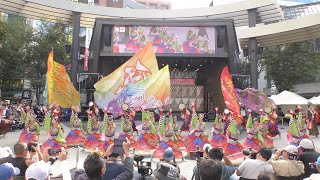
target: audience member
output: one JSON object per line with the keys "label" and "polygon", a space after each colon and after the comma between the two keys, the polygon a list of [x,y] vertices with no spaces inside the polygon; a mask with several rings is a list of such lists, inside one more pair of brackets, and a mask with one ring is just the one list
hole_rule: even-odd
{"label": "audience member", "polygon": [[303,179],[306,180],[319,180],[320,178],[320,156],[316,159],[318,160],[314,163],[316,167],[317,171],[317,173],[312,174],[309,178]]}
{"label": "audience member", "polygon": [[[106,167],[105,158],[100,155],[99,153],[95,152],[88,155],[84,162],[84,170],[79,170],[75,172],[72,179],[79,180],[87,180],[91,179],[100,180],[102,179],[106,172]],[[123,142],[124,156],[125,156],[123,172],[117,176],[114,180],[125,180],[132,179],[133,177],[133,160],[129,155],[130,142],[127,138],[127,142]],[[104,154],[105,157],[109,157],[112,153],[113,148],[113,144],[109,146]]]}
{"label": "audience member", "polygon": [[286,179],[286,180],[293,179],[293,180],[300,179],[304,173],[304,166],[302,161],[298,161],[298,148],[293,145],[289,145],[282,149],[278,149],[274,156],[269,160],[269,162],[272,166],[275,174],[278,178],[279,180]]}
{"label": "audience member", "polygon": [[[263,147],[265,148],[262,148],[257,152],[256,159],[250,159],[248,158],[244,160],[237,170],[237,175],[242,177],[239,179],[244,180],[257,179],[260,173],[265,172],[273,172],[272,166],[266,162],[271,158],[272,154],[272,153],[270,149]],[[253,170],[254,168],[254,172]]]}
{"label": "audience member", "polygon": [[10,163],[5,163],[0,165],[0,180],[13,180],[13,177],[20,174],[20,172],[19,168],[15,167]]}
{"label": "audience member", "polygon": [[7,162],[12,164],[15,167],[19,168],[21,172],[20,175],[20,176],[24,176],[25,174],[26,169],[32,164],[36,162],[33,160],[33,156],[38,155],[38,160],[42,160],[42,155],[40,151],[39,145],[38,145],[35,147],[32,146],[32,149],[36,152],[29,152],[27,146],[27,144],[23,142],[18,142],[18,143],[14,145],[14,151],[15,157],[9,156],[10,157],[1,158],[0,160],[0,164]]}
{"label": "audience member", "polygon": [[200,162],[199,167],[200,180],[212,180],[213,178],[219,180],[222,178],[222,165],[220,161],[209,159],[207,159]]}
{"label": "audience member", "polygon": [[[222,162],[220,161],[224,160],[224,164],[222,164],[222,180],[229,180],[231,176],[235,173],[236,168],[234,167],[233,166],[230,160],[224,154],[222,149],[220,148],[210,148],[209,150],[207,149],[204,150],[204,158],[206,153],[207,154],[206,157],[208,159],[216,160]],[[194,178],[197,180],[199,180],[200,177],[198,172],[200,167],[198,165],[193,168]]]}
{"label": "audience member", "polygon": [[312,163],[314,163],[320,155],[320,153],[316,152],[313,143],[310,139],[302,139],[300,142],[299,147],[302,152],[302,153],[299,154],[299,160],[303,162],[304,166],[304,170],[305,172],[304,177],[309,177],[311,174],[316,173],[317,173],[317,169],[315,168],[311,168],[309,164]]}
{"label": "audience member", "polygon": [[258,180],[277,180],[276,176],[271,172],[263,172],[261,173],[260,173],[257,179]]}

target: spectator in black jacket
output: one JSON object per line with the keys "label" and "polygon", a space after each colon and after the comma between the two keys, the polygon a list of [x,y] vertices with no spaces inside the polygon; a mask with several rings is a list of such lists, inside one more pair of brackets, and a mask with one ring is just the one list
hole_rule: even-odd
{"label": "spectator in black jacket", "polygon": [[311,168],[310,163],[313,163],[317,161],[317,159],[320,155],[315,149],[313,142],[309,139],[302,139],[300,142],[299,147],[302,152],[302,153],[299,154],[299,160],[303,162],[305,172],[304,177],[308,177],[312,174],[314,173],[318,173],[317,169],[315,168]]}

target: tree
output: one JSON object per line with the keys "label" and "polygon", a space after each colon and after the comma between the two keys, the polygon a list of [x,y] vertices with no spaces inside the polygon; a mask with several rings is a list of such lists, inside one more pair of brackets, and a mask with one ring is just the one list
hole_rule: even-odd
{"label": "tree", "polygon": [[266,68],[267,74],[267,78],[273,80],[276,86],[280,92],[284,90],[294,91],[293,85],[301,83],[310,82],[315,81],[319,72],[320,68],[320,54],[314,51],[313,44],[307,40],[303,42],[299,42],[288,44],[279,45],[272,47],[267,48],[264,50],[262,62],[263,66]]}
{"label": "tree", "polygon": [[65,46],[68,40],[68,32],[66,32],[67,25],[60,22],[54,23],[49,22],[41,21],[38,26],[34,31],[33,37],[32,39],[32,43],[29,49],[29,53],[27,57],[29,64],[29,72],[26,77],[31,81],[31,87],[37,91],[37,98],[38,100],[41,89],[45,87],[46,76],[47,68],[47,59],[50,52],[52,49],[54,52],[54,60],[64,65],[68,64],[70,61],[70,57],[65,51]]}
{"label": "tree", "polygon": [[0,35],[1,39],[0,50],[0,78],[1,82],[0,85],[1,91],[10,91],[16,88],[16,84],[21,84],[21,80],[23,80],[28,63],[26,60],[28,46],[30,45],[32,36],[32,27],[28,21],[24,18],[15,16],[11,16],[11,18],[6,21],[3,19],[0,20]]}

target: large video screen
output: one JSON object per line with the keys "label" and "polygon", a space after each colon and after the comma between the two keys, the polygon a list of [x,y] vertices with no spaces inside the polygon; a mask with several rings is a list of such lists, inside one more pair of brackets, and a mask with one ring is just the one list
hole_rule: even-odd
{"label": "large video screen", "polygon": [[149,42],[152,42],[155,53],[182,54],[214,54],[216,45],[215,46],[216,40],[216,31],[214,27],[177,27],[135,26],[114,26],[113,31],[113,37],[112,42],[113,46],[112,51],[114,53],[133,53],[137,52]]}

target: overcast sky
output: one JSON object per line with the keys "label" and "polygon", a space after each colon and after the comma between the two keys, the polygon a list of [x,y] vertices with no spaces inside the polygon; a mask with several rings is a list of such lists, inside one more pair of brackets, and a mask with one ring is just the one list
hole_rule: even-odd
{"label": "overcast sky", "polygon": [[[208,7],[212,1],[212,0],[165,0],[171,2],[172,5],[172,9],[180,9],[191,8]],[[233,2],[242,1],[240,0],[213,0],[214,2],[215,5],[217,5],[229,3]]]}

